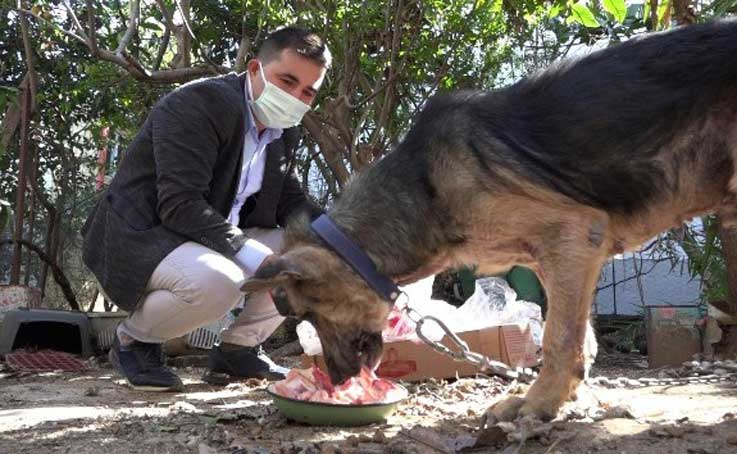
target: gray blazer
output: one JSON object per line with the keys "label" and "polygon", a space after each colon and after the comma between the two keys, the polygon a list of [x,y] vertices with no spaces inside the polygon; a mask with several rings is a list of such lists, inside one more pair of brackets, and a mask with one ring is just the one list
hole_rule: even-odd
{"label": "gray blazer", "polygon": [[247,227],[283,227],[290,216],[305,209],[314,218],[321,209],[305,196],[292,169],[293,153],[299,141],[298,128],[286,129],[282,137],[268,145],[262,189],[247,200],[241,212],[241,222],[237,228],[227,222],[240,174],[245,132],[248,120],[244,87],[245,75],[229,75],[195,81],[182,86],[162,98],[153,108],[141,129],[128,148],[109,187],[100,197],[82,229],[84,262],[95,275],[107,296],[122,309],[132,312],[140,301],[152,272],[165,256],[185,241],[196,241],[232,259],[247,239],[242,230]]}

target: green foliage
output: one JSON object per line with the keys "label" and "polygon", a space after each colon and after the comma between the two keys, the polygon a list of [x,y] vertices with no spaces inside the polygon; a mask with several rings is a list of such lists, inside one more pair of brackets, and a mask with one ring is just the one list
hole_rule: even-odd
{"label": "green foliage", "polygon": [[571,15],[568,19],[568,23],[577,22],[587,27],[592,28],[596,28],[600,27],[600,25],[593,13],[586,5],[583,0],[581,2],[575,3],[571,5]]}
{"label": "green foliage", "polygon": [[[624,0],[471,0],[404,2],[400,11],[394,3],[372,0],[358,2],[326,0],[321,1],[207,0],[191,2],[190,21],[195,38],[185,59],[176,34],[166,35],[168,19],[156,2],[140,2],[140,26],[125,50],[127,56],[148,70],[181,70],[191,66],[215,65],[234,68],[241,42],[250,44],[245,58],[252,58],[268,33],[282,26],[294,24],[315,30],[326,39],[334,55],[334,64],[313,110],[321,122],[318,134],[332,135],[341,145],[337,159],[350,173],[387,152],[402,136],[429,97],[440,91],[470,88],[497,88],[551,63],[574,45],[588,45],[605,38],[614,43],[659,24],[649,24],[649,4],[627,7]],[[65,187],[70,192],[63,208],[65,227],[72,235],[84,219],[94,196],[95,157],[102,144],[100,131],[108,126],[113,134],[111,145],[123,150],[137,132],[155,101],[178,84],[153,84],[136,80],[125,68],[93,56],[89,48],[61,30],[77,32],[64,4],[54,0],[35,0],[31,10],[42,19],[30,18],[30,34],[39,81],[37,113],[32,120],[31,133],[34,155],[39,156],[37,182],[50,202],[55,203]],[[18,101],[18,88],[26,70],[17,13],[2,5],[0,27],[0,112]],[[129,13],[128,0],[93,0],[95,40],[100,48],[114,51],[125,32]],[[339,190],[316,136],[308,131],[300,161],[300,174],[315,176],[308,185],[324,200]],[[17,186],[17,139],[0,152],[0,199],[13,200]],[[701,258],[712,266],[701,266],[697,256],[694,268],[718,277],[717,251],[707,250],[706,241],[693,246],[703,251]],[[703,6],[702,12],[718,16],[737,11],[737,0],[717,0]],[[88,33],[86,2],[69,1]],[[371,158],[364,162],[353,155],[364,146],[371,146]],[[660,1],[659,22],[667,18],[671,2]],[[169,14],[177,10],[175,0],[162,1]],[[174,14],[175,23],[182,28],[178,14]]]}
{"label": "green foliage", "polygon": [[623,23],[626,18],[627,14],[627,8],[624,0],[603,0],[602,5],[605,11],[611,15],[618,23]]}
{"label": "green foliage", "polygon": [[702,297],[703,302],[716,301],[727,301],[729,297],[726,268],[719,235],[718,220],[714,215],[703,217],[703,226],[692,226],[685,228],[681,244],[688,257],[688,268],[692,277],[701,279],[703,288]]}

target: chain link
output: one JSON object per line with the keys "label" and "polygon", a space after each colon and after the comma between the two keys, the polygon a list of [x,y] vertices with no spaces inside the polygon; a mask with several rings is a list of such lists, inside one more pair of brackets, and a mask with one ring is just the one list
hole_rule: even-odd
{"label": "chain link", "polygon": [[[433,316],[424,316],[415,310],[406,305],[403,309],[408,318],[416,324],[416,332],[418,337],[428,345],[437,351],[447,355],[456,361],[465,361],[475,365],[483,372],[527,383],[537,377],[537,373],[529,368],[513,368],[502,362],[493,360],[482,354],[471,351],[467,343],[456,334],[444,323],[439,319]],[[423,333],[422,329],[427,321],[432,321],[441,328],[453,344],[455,348],[451,348],[440,342],[431,340]]]}
{"label": "chain link", "polygon": [[[538,373],[529,368],[513,368],[502,362],[493,360],[484,355],[470,350],[469,345],[439,319],[433,316],[424,316],[409,306],[407,293],[401,292],[407,299],[407,303],[402,310],[411,321],[415,323],[417,336],[424,342],[435,350],[450,357],[456,361],[464,361],[474,364],[484,372],[527,383],[535,379]],[[693,384],[715,383],[729,381],[737,381],[737,362],[729,361],[719,361],[711,363],[694,361],[684,364],[684,369],[691,375],[684,377],[665,377],[632,379],[624,377],[613,378],[601,377],[593,377],[585,380],[588,384],[596,386],[634,388],[650,386],[673,386]],[[451,348],[440,342],[431,340],[423,333],[422,329],[427,321],[433,322],[440,327],[454,345],[455,349]]]}

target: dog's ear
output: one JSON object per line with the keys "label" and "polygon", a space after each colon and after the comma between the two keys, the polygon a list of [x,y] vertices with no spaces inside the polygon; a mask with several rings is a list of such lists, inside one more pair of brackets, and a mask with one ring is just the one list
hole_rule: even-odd
{"label": "dog's ear", "polygon": [[293,280],[298,280],[302,279],[304,273],[300,270],[295,261],[285,256],[280,257],[273,255],[267,257],[255,272],[254,276],[250,278],[242,285],[241,290],[246,293],[251,293],[266,290]]}

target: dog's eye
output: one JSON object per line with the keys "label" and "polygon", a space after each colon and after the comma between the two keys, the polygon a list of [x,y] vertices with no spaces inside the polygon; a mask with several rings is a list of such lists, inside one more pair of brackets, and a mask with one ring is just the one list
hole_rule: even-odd
{"label": "dog's eye", "polygon": [[275,306],[280,315],[285,316],[293,316],[294,312],[289,303],[287,296],[287,292],[281,287],[277,287],[270,292]]}

